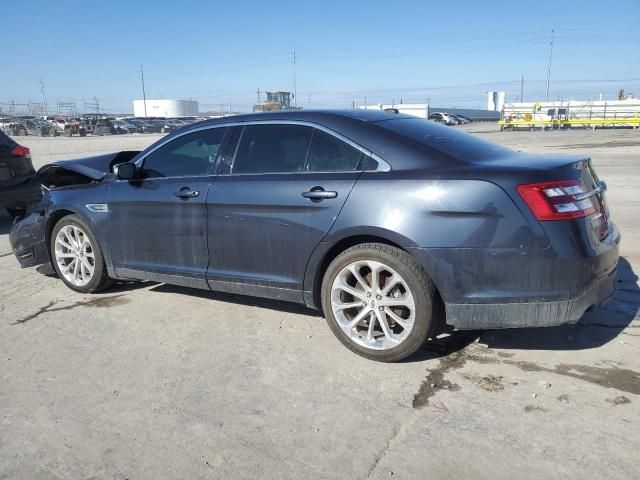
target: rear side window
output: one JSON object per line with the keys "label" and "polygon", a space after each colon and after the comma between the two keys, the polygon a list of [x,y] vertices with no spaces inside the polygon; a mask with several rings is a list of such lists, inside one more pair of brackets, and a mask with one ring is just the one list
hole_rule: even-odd
{"label": "rear side window", "polygon": [[303,171],[307,154],[313,131],[311,127],[296,125],[252,125],[244,127],[240,140],[232,169],[232,174],[247,174],[297,172]]}
{"label": "rear side window", "polygon": [[372,124],[392,132],[419,145],[455,158],[477,161],[488,160],[493,160],[499,155],[513,152],[507,148],[482,139],[474,135],[469,134],[457,129],[443,126],[417,118],[413,119],[403,118],[376,122]]}
{"label": "rear side window", "polygon": [[350,145],[335,137],[320,130],[316,130],[314,135],[309,153],[307,171],[348,171],[355,170],[358,166],[362,153]]}
{"label": "rear side window", "polygon": [[211,172],[224,137],[226,128],[214,128],[195,132],[178,137],[148,155],[143,163],[143,170],[145,178],[166,177],[195,176],[207,175]]}

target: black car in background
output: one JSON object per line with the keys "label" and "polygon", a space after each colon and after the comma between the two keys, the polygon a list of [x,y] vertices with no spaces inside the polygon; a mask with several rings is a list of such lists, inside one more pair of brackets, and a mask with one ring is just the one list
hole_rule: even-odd
{"label": "black car in background", "polygon": [[31,205],[35,204],[41,197],[41,186],[35,179],[35,173],[28,148],[20,145],[0,131],[0,208],[6,208],[10,215],[15,217],[24,215]]}
{"label": "black car in background", "polygon": [[160,133],[160,126],[152,123],[150,121],[137,118],[133,118],[126,120],[130,123],[138,127],[138,133]]}

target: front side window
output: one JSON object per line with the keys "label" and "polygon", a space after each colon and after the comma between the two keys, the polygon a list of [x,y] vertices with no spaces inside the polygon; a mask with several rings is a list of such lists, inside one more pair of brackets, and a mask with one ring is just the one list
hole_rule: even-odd
{"label": "front side window", "polygon": [[316,129],[309,152],[307,171],[348,171],[355,170],[358,166],[362,153],[350,145],[332,135]]}
{"label": "front side window", "polygon": [[207,175],[211,172],[224,137],[226,128],[214,128],[195,132],[178,137],[153,152],[146,157],[143,164],[143,173],[146,178],[192,176]]}
{"label": "front side window", "polygon": [[296,125],[283,125],[252,125],[244,127],[239,143],[232,169],[232,174],[250,174],[271,173],[300,172],[304,170],[305,162],[313,131],[311,127]]}

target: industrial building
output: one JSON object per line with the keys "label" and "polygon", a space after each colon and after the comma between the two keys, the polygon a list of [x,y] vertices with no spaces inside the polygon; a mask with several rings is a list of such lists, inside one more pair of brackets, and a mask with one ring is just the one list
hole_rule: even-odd
{"label": "industrial building", "polygon": [[134,116],[139,117],[160,117],[171,118],[197,116],[199,112],[198,102],[193,100],[152,99],[144,100],[133,100]]}
{"label": "industrial building", "polygon": [[502,111],[505,103],[506,95],[506,91],[490,91],[486,92],[487,100],[487,110],[491,111],[495,111],[499,112]]}

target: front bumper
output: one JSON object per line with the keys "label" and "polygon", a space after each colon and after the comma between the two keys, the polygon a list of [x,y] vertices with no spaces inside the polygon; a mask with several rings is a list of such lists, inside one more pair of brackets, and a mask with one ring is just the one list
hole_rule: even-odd
{"label": "front bumper", "polygon": [[46,242],[46,217],[36,212],[34,212],[14,225],[10,232],[9,238],[11,246],[22,268],[35,266],[50,262],[49,251]]}
{"label": "front bumper", "polygon": [[42,195],[41,185],[36,181],[35,174],[28,177],[25,182],[15,185],[7,187],[0,187],[0,208],[27,208],[37,203],[40,199]]}

